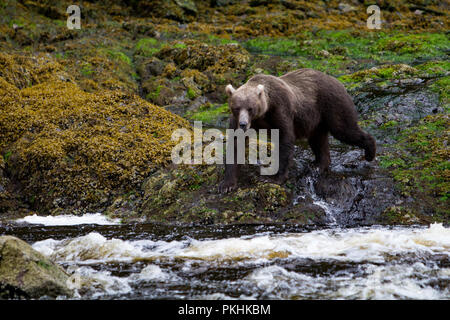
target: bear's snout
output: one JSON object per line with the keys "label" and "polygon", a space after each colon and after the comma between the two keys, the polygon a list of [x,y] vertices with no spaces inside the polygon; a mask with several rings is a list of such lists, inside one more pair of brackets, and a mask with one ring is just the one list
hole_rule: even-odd
{"label": "bear's snout", "polygon": [[245,130],[247,127],[248,123],[243,121],[242,120],[239,124],[240,128],[243,130]]}
{"label": "bear's snout", "polygon": [[240,111],[239,116],[239,120],[238,118],[239,123],[239,127],[244,131],[249,128],[250,121],[250,117],[248,111],[245,109],[244,109]]}

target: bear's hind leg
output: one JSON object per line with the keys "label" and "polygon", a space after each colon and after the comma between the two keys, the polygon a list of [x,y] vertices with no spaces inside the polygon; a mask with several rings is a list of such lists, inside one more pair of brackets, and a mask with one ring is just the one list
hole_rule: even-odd
{"label": "bear's hind leg", "polygon": [[375,158],[376,150],[376,143],[374,138],[369,134],[365,132],[356,124],[347,123],[347,125],[333,128],[330,130],[332,135],[337,139],[347,144],[359,147],[365,150],[365,158],[367,161],[371,161]]}
{"label": "bear's hind leg", "polygon": [[328,132],[323,128],[319,127],[312,132],[308,140],[308,142],[315,156],[315,162],[319,167],[320,171],[327,171],[330,164],[330,155],[328,137]]}

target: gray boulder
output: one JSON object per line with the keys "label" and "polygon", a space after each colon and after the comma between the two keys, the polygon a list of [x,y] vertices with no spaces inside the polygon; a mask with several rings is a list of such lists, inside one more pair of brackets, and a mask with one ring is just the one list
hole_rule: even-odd
{"label": "gray boulder", "polygon": [[54,297],[62,295],[67,296],[73,295],[66,283],[69,276],[65,272],[62,268],[34,249],[24,241],[12,236],[0,236],[0,299],[5,298],[38,298],[43,296]]}

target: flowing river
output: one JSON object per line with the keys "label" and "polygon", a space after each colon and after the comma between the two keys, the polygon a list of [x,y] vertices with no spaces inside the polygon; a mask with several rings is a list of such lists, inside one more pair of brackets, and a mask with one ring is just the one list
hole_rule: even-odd
{"label": "flowing river", "polygon": [[71,276],[70,281],[78,299],[293,299],[450,299],[450,229],[436,223],[430,226],[388,227],[376,226],[344,229],[334,226],[325,229],[313,230],[292,226],[274,225],[250,225],[215,227],[187,227],[152,224],[121,224],[117,221],[109,220],[99,214],[91,214],[83,216],[41,217],[33,216],[0,226],[0,234],[9,234],[17,236],[32,244],[34,248],[53,259],[64,267]]}

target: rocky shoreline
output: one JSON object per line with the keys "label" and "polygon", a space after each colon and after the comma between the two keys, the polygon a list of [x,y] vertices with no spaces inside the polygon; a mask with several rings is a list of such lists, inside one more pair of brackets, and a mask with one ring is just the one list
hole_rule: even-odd
{"label": "rocky shoreline", "polygon": [[[450,67],[447,9],[437,0],[424,7],[414,2],[386,1],[382,8],[384,22],[382,31],[368,31],[365,26],[365,4],[354,0],[343,4],[337,1],[312,3],[305,1],[165,1],[159,6],[143,1],[128,7],[120,1],[82,2],[83,22],[81,30],[68,30],[65,24],[67,2],[50,5],[44,1],[25,2],[12,1],[0,9],[0,105],[2,109],[0,120],[0,222],[36,213],[44,215],[79,214],[98,211],[128,221],[153,221],[163,223],[208,224],[251,223],[291,223],[309,225],[322,225],[331,223],[329,210],[334,211],[338,224],[348,226],[378,224],[427,224],[433,222],[449,223],[449,112],[448,87]],[[217,187],[223,176],[222,166],[175,166],[170,163],[171,134],[176,128],[189,127],[191,121],[202,121],[206,125],[224,129],[228,115],[224,86],[229,83],[239,86],[255,73],[279,74],[305,67],[321,70],[338,78],[352,95],[360,116],[360,126],[376,137],[379,148],[376,163],[364,162],[361,152],[331,139],[332,165],[330,174],[320,177],[312,163],[313,157],[306,144],[296,147],[295,165],[287,183],[281,186],[261,182],[255,167],[245,168],[240,179],[240,189],[229,195],[218,194]]]}

